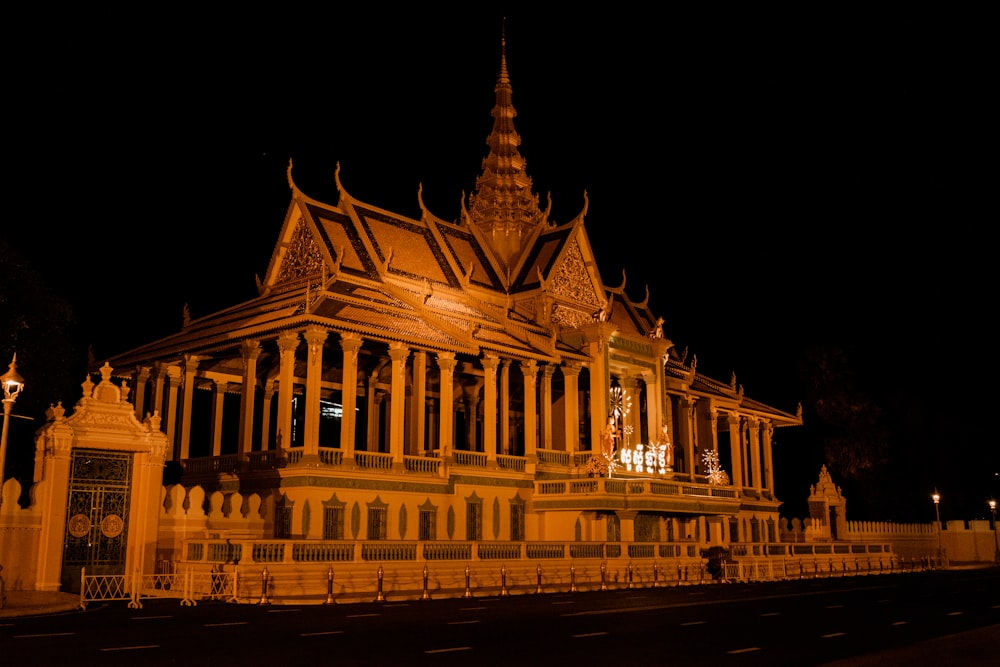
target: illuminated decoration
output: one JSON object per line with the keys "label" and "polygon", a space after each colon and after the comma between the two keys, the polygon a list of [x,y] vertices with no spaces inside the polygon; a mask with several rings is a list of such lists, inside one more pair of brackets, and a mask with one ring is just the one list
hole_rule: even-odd
{"label": "illuminated decoration", "polygon": [[640,443],[633,448],[623,448],[619,454],[620,461],[627,471],[640,473],[665,474],[672,471],[667,466],[667,444],[656,443],[647,445]]}
{"label": "illuminated decoration", "polygon": [[592,476],[606,476],[610,478],[619,465],[613,456],[608,456],[607,454],[601,453],[590,456],[585,465],[585,471]]}
{"label": "illuminated decoration", "polygon": [[710,484],[719,485],[729,485],[730,481],[727,472],[720,467],[718,453],[713,450],[706,450],[703,454],[702,459],[705,466],[707,479]]}

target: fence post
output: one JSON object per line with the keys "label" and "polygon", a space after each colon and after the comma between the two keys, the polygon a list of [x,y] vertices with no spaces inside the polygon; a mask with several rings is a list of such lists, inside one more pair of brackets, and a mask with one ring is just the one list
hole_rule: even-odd
{"label": "fence post", "polygon": [[506,565],[502,563],[501,570],[501,587],[500,596],[505,597],[509,595],[506,582],[507,570]]}
{"label": "fence post", "polygon": [[540,594],[543,593],[542,584],[542,570],[539,563],[536,567],[537,581],[536,594]]}
{"label": "fence post", "polygon": [[430,600],[431,596],[429,594],[428,588],[428,584],[429,574],[428,567],[425,562],[422,572],[423,590],[420,600]]}
{"label": "fence post", "polygon": [[630,590],[633,588],[633,567],[631,561],[627,565],[626,570],[627,580],[627,584],[626,588]]}
{"label": "fence post", "polygon": [[377,595],[375,601],[378,603],[386,601],[383,593],[383,589],[384,569],[380,563],[377,573]]}
{"label": "fence post", "polygon": [[268,596],[268,583],[269,573],[265,564],[265,566],[261,573],[262,581],[262,590],[261,597],[258,602],[258,605],[269,605],[270,603]]}
{"label": "fence post", "polygon": [[607,567],[606,566],[606,561],[602,561],[600,568],[601,581],[600,588],[601,591],[607,591],[606,574]]}
{"label": "fence post", "polygon": [[327,596],[324,604],[336,604],[333,596],[334,576],[334,571],[332,565],[328,568],[327,577]]}
{"label": "fence post", "polygon": [[570,570],[570,592],[577,593],[577,588],[575,582],[575,565],[571,563]]}
{"label": "fence post", "polygon": [[465,582],[466,586],[465,591],[463,595],[464,598],[469,598],[473,597],[470,586],[470,567],[467,565],[464,572],[465,576]]}

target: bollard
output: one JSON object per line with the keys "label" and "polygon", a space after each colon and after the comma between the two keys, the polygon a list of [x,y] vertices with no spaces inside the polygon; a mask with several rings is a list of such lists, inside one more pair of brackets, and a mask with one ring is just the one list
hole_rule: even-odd
{"label": "bollard", "polygon": [[658,565],[654,561],[652,568],[652,576],[653,580],[652,585],[653,589],[658,587]]}
{"label": "bollard", "polygon": [[629,562],[626,568],[627,580],[627,584],[626,588],[630,591],[633,587],[633,568],[631,562]]}
{"label": "bollard", "polygon": [[537,585],[535,593],[540,594],[543,592],[542,587],[542,571],[540,565],[536,566],[537,581]]}
{"label": "bollard", "polygon": [[505,597],[509,595],[507,588],[506,580],[507,574],[507,570],[505,564],[502,564],[501,571],[501,587],[500,596]]}
{"label": "bollard", "polygon": [[267,593],[269,575],[266,565],[262,572],[262,592],[260,600],[258,602],[259,605],[269,605],[270,603]]}
{"label": "bollard", "polygon": [[384,571],[382,566],[380,565],[377,571],[377,595],[375,601],[377,603],[384,602],[385,598],[383,592],[383,587]]}
{"label": "bollard", "polygon": [[470,585],[470,570],[469,566],[466,566],[465,571],[465,580],[466,586],[465,591],[463,595],[464,598],[469,598],[473,597],[471,592]]}
{"label": "bollard", "polygon": [[601,581],[600,588],[601,591],[607,591],[608,589],[606,581],[606,561],[602,561],[600,568]]}
{"label": "bollard", "polygon": [[570,569],[570,592],[573,593],[577,592],[577,588],[575,582],[575,565],[571,564]]}
{"label": "bollard", "polygon": [[335,604],[333,593],[334,571],[331,565],[327,573],[327,597],[323,604]]}
{"label": "bollard", "polygon": [[423,567],[422,575],[423,581],[423,590],[420,600],[430,600],[431,598],[429,594],[428,587],[428,580],[429,576],[428,567],[426,564]]}

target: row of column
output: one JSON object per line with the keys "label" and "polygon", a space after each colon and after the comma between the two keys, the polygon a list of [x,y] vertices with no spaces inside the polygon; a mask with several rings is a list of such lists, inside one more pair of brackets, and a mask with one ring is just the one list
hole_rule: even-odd
{"label": "row of column", "polygon": [[[279,362],[277,381],[264,387],[260,450],[269,450],[271,402],[277,392],[276,449],[287,448],[290,441],[296,354],[303,340],[307,346],[304,406],[303,458],[307,461],[318,455],[324,345],[329,331],[313,325],[302,332],[283,332],[277,339]],[[423,450],[425,427],[441,445],[441,456],[452,456],[455,423],[453,410],[443,406],[434,425],[428,424],[426,384],[427,352],[410,350],[403,342],[389,344],[390,379],[388,444],[395,463],[402,465],[406,444],[403,425],[408,417],[414,437],[410,449]],[[181,459],[189,458],[195,380],[199,366],[199,357],[188,354],[181,363],[158,368],[149,383],[153,368],[143,367],[136,376],[134,397],[137,413],[141,413],[150,384],[150,403],[155,410],[165,406],[164,423],[168,439]],[[483,450],[491,461],[511,442],[509,381],[512,361],[487,352],[482,356],[483,382],[470,389],[467,425],[470,444],[476,442],[475,402],[481,385],[483,408]],[[524,455],[533,458],[539,446],[539,436],[546,447],[553,444],[553,379],[556,367],[527,360],[516,363],[524,381]],[[358,391],[356,382],[362,337],[345,332],[338,337],[343,356],[340,445],[344,459],[354,459]],[[258,360],[262,351],[259,341],[243,343],[238,453],[243,457],[252,450]],[[583,365],[571,362],[559,365],[564,381],[562,438],[566,450],[572,453],[580,450],[579,425],[580,420],[579,379]],[[457,364],[454,353],[442,352],[434,356],[440,375],[440,405],[454,405],[454,376]],[[213,408],[212,455],[221,454],[223,401],[228,384],[218,381]],[[591,368],[591,410],[607,413],[606,375]],[[378,371],[372,374],[368,390],[369,439],[377,443],[378,413],[375,386]],[[647,391],[648,427],[653,434],[661,412],[655,401],[656,391]],[[406,399],[406,376],[412,358],[413,383],[409,404]],[[634,410],[636,432],[641,432],[639,409]],[[637,375],[629,390],[639,397]]]}

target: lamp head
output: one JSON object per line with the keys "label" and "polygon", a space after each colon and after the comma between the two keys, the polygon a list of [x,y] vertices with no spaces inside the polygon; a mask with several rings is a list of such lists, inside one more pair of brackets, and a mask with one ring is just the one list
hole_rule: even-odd
{"label": "lamp head", "polygon": [[935,491],[931,496],[934,503],[937,504],[939,503],[941,497],[937,490],[935,488]]}
{"label": "lamp head", "polygon": [[991,511],[994,512],[996,511],[997,503],[998,502],[994,499],[990,499],[988,502]]}
{"label": "lamp head", "polygon": [[24,379],[16,372],[16,353],[15,353],[9,366],[9,370],[0,377],[0,384],[2,384],[4,402],[14,402],[24,386]]}

